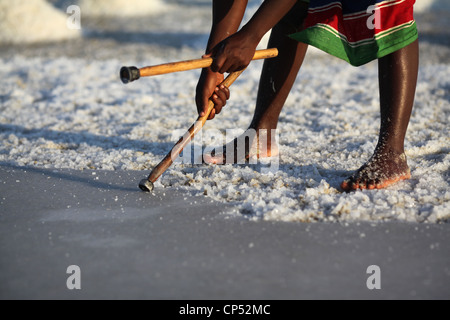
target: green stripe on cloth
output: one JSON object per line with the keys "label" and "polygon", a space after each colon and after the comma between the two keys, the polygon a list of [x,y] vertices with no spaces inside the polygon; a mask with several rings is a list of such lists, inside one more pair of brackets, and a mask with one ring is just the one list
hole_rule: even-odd
{"label": "green stripe on cloth", "polygon": [[336,30],[326,25],[318,26],[314,26],[300,32],[290,35],[291,39],[311,45],[330,54],[346,61],[354,66],[360,66],[376,59],[381,58],[398,50],[403,48],[417,40],[418,34],[416,24],[414,21],[412,24],[396,31],[390,30],[391,33],[383,36],[379,39],[370,39],[359,42],[355,45],[348,42],[340,37]]}

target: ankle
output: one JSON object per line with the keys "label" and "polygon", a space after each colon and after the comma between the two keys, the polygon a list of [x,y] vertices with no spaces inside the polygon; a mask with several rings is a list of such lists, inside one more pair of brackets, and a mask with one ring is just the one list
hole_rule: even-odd
{"label": "ankle", "polygon": [[271,130],[275,130],[277,129],[278,119],[274,120],[275,119],[260,119],[256,120],[253,120],[250,125],[249,128],[257,130],[264,129]]}
{"label": "ankle", "polygon": [[375,153],[389,154],[396,155],[401,155],[405,153],[404,147],[404,143],[397,143],[387,140],[380,139],[375,149]]}

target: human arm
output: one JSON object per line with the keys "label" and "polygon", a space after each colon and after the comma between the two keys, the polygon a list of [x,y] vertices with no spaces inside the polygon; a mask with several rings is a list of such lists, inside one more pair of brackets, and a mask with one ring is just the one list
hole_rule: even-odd
{"label": "human arm", "polygon": [[210,68],[212,72],[218,72],[222,74],[225,72],[232,72],[244,69],[250,62],[255,52],[256,48],[263,36],[283,18],[295,4],[298,0],[266,0],[246,25],[239,31],[219,43],[212,49],[211,54],[214,58],[214,62]]}
{"label": "human arm", "polygon": [[[211,56],[211,51],[219,43],[237,31],[244,15],[248,0],[213,0],[213,21],[205,56]],[[220,113],[230,95],[228,88],[218,86],[224,79],[223,75],[217,72],[213,72],[210,67],[202,70],[196,91],[196,102],[198,113],[202,116],[206,111],[210,97],[214,103],[215,107],[208,118],[213,119],[216,114]]]}

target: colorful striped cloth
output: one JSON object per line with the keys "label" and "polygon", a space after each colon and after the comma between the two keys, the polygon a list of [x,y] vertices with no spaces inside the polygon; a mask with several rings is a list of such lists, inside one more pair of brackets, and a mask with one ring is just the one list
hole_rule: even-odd
{"label": "colorful striped cloth", "polygon": [[343,0],[339,1],[327,0],[310,0],[308,15],[304,23],[304,30],[289,36],[296,40],[309,44],[346,61],[355,66],[359,66],[392,53],[414,42],[419,37],[413,15],[413,6],[416,0]]}

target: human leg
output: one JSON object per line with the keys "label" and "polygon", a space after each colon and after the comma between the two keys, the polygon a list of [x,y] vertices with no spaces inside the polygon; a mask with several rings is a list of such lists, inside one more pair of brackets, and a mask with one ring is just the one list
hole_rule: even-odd
{"label": "human leg", "polygon": [[[296,32],[300,30],[307,13],[308,4],[303,2],[299,2],[284,19],[281,20],[272,30],[268,46],[278,48],[279,54],[277,58],[265,60],[260,79],[254,116],[249,128],[255,130],[258,138],[261,131],[268,135],[263,140],[268,143],[261,148],[258,144],[257,139],[246,144],[244,153],[247,159],[255,155],[262,157],[276,156],[278,153],[278,146],[272,144],[272,140],[271,132],[277,128],[279,116],[285,102],[294,83],[307,51],[307,45],[299,42],[288,37],[289,34]],[[223,153],[214,153],[210,156],[205,155],[205,161],[211,163],[227,163],[236,162],[242,159],[236,159],[238,153],[234,151],[235,159],[229,159],[225,159],[226,155],[225,149],[231,147],[236,149],[241,145],[238,138],[226,145]]]}
{"label": "human leg", "polygon": [[350,177],[341,184],[342,189],[347,191],[359,189],[380,189],[402,180],[410,179],[410,172],[404,150],[404,141],[414,101],[418,70],[418,40],[405,47],[380,59],[379,60],[379,79],[381,123],[378,143],[371,159]]}

